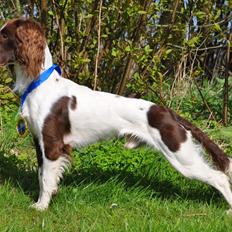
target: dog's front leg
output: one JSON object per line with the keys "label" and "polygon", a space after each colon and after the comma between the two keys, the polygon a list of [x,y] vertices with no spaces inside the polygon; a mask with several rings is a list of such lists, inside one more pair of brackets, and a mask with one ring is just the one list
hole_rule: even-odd
{"label": "dog's front leg", "polygon": [[48,206],[53,194],[57,193],[59,181],[62,177],[63,172],[65,169],[69,164],[69,159],[67,155],[66,154],[62,154],[54,160],[49,159],[49,156],[45,154],[44,150],[42,149],[38,140],[34,139],[36,150],[39,169],[38,170],[38,174],[40,189],[39,197],[37,202],[36,203],[32,205],[32,207],[38,210],[43,210],[47,209]]}
{"label": "dog's front leg", "polygon": [[55,161],[50,160],[45,157],[43,160],[42,168],[41,166],[38,171],[40,187],[40,192],[38,200],[34,205],[33,203],[33,207],[39,210],[43,210],[47,209],[48,206],[53,194],[57,192],[58,188],[58,184],[61,176],[62,171],[60,170],[61,168],[61,162],[62,162],[61,158]]}

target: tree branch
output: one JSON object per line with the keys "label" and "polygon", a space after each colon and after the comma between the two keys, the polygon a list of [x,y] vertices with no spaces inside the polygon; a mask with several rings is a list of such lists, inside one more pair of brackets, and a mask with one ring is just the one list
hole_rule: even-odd
{"label": "tree branch", "polygon": [[101,42],[101,22],[102,6],[102,0],[100,0],[99,7],[98,23],[98,45],[97,50],[95,63],[94,76],[94,85],[93,89],[96,90],[97,86],[98,69],[99,57]]}

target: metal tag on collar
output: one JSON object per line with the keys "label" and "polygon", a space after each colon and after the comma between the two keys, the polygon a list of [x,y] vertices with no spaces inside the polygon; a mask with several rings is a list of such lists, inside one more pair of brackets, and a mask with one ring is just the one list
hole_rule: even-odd
{"label": "metal tag on collar", "polygon": [[28,135],[28,124],[25,118],[20,114],[19,113],[16,125],[17,134],[20,136],[25,137]]}

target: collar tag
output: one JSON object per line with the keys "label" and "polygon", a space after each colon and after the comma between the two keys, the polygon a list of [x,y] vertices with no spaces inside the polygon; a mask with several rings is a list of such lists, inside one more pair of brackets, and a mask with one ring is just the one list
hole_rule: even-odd
{"label": "collar tag", "polygon": [[18,116],[16,128],[17,132],[19,136],[26,137],[28,134],[28,124],[26,120],[26,119],[21,116]]}

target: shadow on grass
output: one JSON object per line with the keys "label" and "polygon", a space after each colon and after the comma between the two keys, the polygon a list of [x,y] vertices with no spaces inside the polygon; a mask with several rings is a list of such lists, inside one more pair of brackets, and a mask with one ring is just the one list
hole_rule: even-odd
{"label": "shadow on grass", "polygon": [[179,183],[175,183],[171,181],[165,180],[161,180],[156,177],[148,178],[139,176],[135,176],[130,173],[124,171],[116,172],[104,172],[95,168],[92,170],[87,170],[79,172],[75,171],[65,176],[62,185],[68,186],[85,185],[95,182],[100,184],[108,181],[114,177],[120,182],[124,183],[126,188],[141,187],[147,189],[152,190],[152,197],[163,199],[172,200],[179,198],[186,200],[196,201],[197,202],[208,203],[208,204],[213,202],[216,206],[221,207],[223,202],[223,198],[221,194],[217,190],[212,187],[203,186],[207,184],[195,184],[199,181],[194,181],[195,183],[191,185],[191,180],[187,179],[187,187],[183,188],[183,187],[179,185],[183,182],[179,180]]}
{"label": "shadow on grass", "polygon": [[13,186],[18,187],[23,190],[26,194],[35,199],[38,194],[39,189],[38,186],[39,184],[37,179],[37,175],[36,171],[32,171],[31,169],[27,168],[25,168],[25,163],[22,163],[24,162],[18,160],[14,155],[7,157],[1,152],[0,153],[0,184],[2,184],[6,181],[10,181],[10,182]]}
{"label": "shadow on grass", "polygon": [[[139,176],[135,176],[130,173],[124,171],[116,172],[105,172],[95,168],[91,169],[79,171],[74,170],[66,174],[61,184],[67,186],[78,186],[89,184],[94,182],[99,183],[104,183],[108,181],[114,177],[125,184],[126,188],[130,188],[135,186],[142,187],[152,190],[153,192],[152,196],[157,198],[172,200],[179,198],[189,200],[200,202],[207,203],[213,202],[216,206],[221,207],[223,200],[222,196],[213,188],[201,188],[202,184],[198,185],[199,184],[191,186],[190,181],[187,190],[186,188],[182,188],[181,183],[183,182],[176,183],[166,180],[161,180],[156,177],[148,178]],[[31,169],[26,170],[23,162],[19,162],[17,158],[13,156],[6,157],[0,153],[0,184],[7,180],[14,186],[19,188],[23,190],[25,194],[29,195],[33,200],[37,200],[38,195],[39,191],[39,185],[37,175],[37,171],[34,171]]]}

